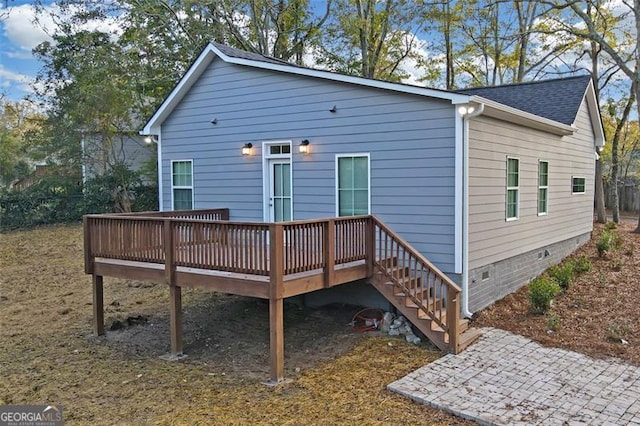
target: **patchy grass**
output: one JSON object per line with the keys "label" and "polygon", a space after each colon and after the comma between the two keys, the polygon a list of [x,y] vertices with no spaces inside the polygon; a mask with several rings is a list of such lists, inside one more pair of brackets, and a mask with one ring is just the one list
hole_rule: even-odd
{"label": "patchy grass", "polygon": [[[598,357],[617,357],[640,366],[640,316],[637,311],[640,304],[640,234],[633,234],[637,222],[629,220],[622,223],[614,229],[609,226],[596,225],[591,241],[576,252],[568,259],[582,259],[583,255],[590,260],[591,266],[578,275],[564,294],[556,296],[554,304],[546,315],[537,315],[530,313],[526,287],[498,302],[478,314],[472,325],[480,327],[489,326],[504,329],[533,339],[545,345],[565,348]],[[605,256],[599,256],[597,246],[605,234],[617,241],[611,245]],[[586,263],[583,259],[578,262]]]}
{"label": "patchy grass", "polygon": [[91,335],[91,287],[82,265],[82,229],[76,225],[0,234],[0,364],[0,405],[29,403],[62,404],[67,424],[272,424],[472,424],[386,391],[388,383],[441,356],[439,351],[407,344],[398,339],[354,333],[346,324],[354,312],[352,307],[336,307],[317,310],[301,309],[290,305],[285,308],[285,334],[287,375],[295,380],[272,390],[259,383],[268,377],[268,307],[254,300],[192,290],[185,291],[183,303],[185,311],[185,349],[190,355],[184,362],[170,363],[157,358],[168,350],[168,293],[165,286],[134,281],[105,279],[105,311],[107,328],[119,321],[126,326],[99,338]]}

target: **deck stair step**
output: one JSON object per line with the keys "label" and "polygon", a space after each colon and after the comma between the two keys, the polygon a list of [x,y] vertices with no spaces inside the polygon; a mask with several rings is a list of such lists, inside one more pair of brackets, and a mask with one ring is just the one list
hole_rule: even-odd
{"label": "deck stair step", "polygon": [[[439,323],[446,324],[447,320],[447,314],[443,299],[432,297],[430,288],[423,288],[420,277],[413,277],[408,267],[400,268],[400,274],[398,274],[397,258],[380,261],[379,268],[370,280],[371,284],[397,308],[399,312],[439,348],[445,351],[451,351],[449,335]],[[479,331],[469,327],[469,319],[460,319],[458,325],[458,335],[456,353],[464,349],[475,341],[480,335]],[[433,317],[434,313],[428,314],[430,310],[435,313],[437,320]],[[417,303],[415,299],[422,300],[422,304]]]}

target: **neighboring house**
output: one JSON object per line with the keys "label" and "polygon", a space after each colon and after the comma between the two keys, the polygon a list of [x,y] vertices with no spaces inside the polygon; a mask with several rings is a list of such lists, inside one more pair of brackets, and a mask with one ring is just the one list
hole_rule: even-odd
{"label": "neighboring house", "polygon": [[156,159],[156,145],[148,142],[146,138],[135,133],[131,132],[117,132],[108,135],[108,138],[101,134],[91,133],[84,133],[82,137],[82,151],[83,155],[82,172],[84,182],[97,176],[101,176],[107,171],[116,164],[126,164],[132,171],[137,171],[147,163]]}
{"label": "neighboring house", "polygon": [[38,183],[45,177],[51,174],[51,167],[46,165],[35,165],[36,169],[28,175],[14,181],[9,185],[10,189],[22,190],[30,187]]}
{"label": "neighboring house", "polygon": [[603,130],[591,79],[587,76],[453,92],[379,81],[299,67],[279,60],[213,43],[208,45],[141,132],[157,136],[161,210],[229,207],[231,221],[285,221],[370,213],[376,215],[462,287],[462,311],[466,317],[513,291],[587,241],[592,230],[595,151],[604,144]]}

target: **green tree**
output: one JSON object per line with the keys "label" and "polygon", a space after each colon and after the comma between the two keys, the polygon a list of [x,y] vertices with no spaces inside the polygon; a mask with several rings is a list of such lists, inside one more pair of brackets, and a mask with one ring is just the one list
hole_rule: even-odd
{"label": "green tree", "polygon": [[31,151],[40,132],[44,117],[34,109],[33,105],[27,101],[14,102],[4,99],[0,99],[0,187],[8,187],[16,179],[27,175],[31,170]]}
{"label": "green tree", "polygon": [[399,81],[409,76],[402,68],[402,62],[409,58],[417,59],[417,34],[421,25],[420,19],[421,11],[419,2],[400,0],[337,0],[335,4],[334,12],[328,22],[320,44],[318,63],[331,69],[342,73],[393,81]]}

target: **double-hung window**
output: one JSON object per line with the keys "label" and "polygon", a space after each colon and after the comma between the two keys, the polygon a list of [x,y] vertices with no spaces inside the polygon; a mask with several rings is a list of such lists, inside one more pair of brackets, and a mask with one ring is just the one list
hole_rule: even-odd
{"label": "double-hung window", "polygon": [[519,215],[519,159],[510,157],[507,157],[506,190],[506,220],[509,221],[518,219]]}
{"label": "double-hung window", "polygon": [[538,168],[538,215],[546,215],[548,212],[548,185],[549,163],[546,161],[539,161]]}
{"label": "double-hung window", "polygon": [[336,155],[336,165],[337,177],[336,181],[337,211],[337,216],[348,216],[369,214],[370,210],[370,181],[369,154],[347,154],[347,155]]}
{"label": "double-hung window", "polygon": [[181,160],[179,161],[172,161],[172,188],[173,210],[188,210],[193,209],[193,160]]}

